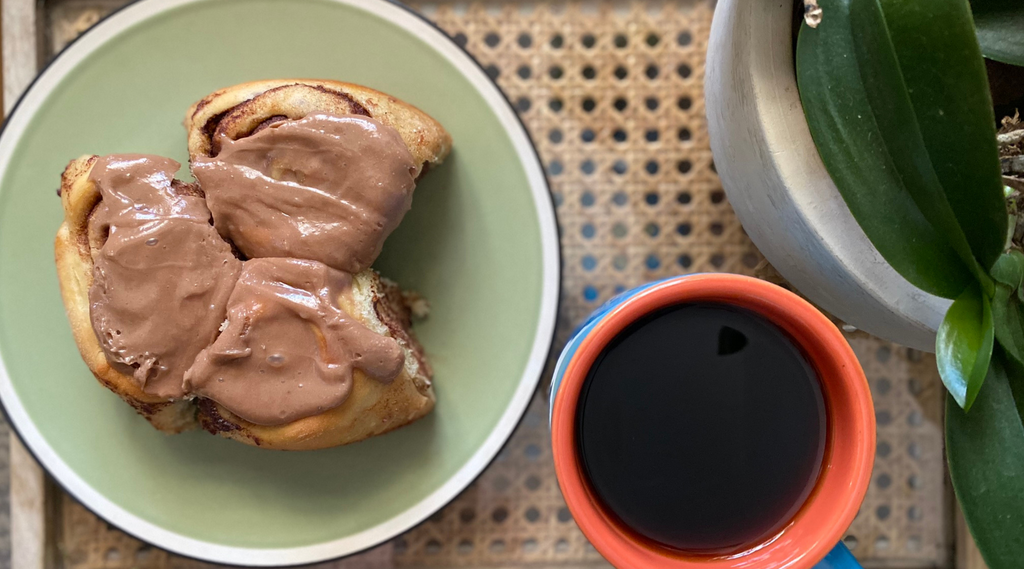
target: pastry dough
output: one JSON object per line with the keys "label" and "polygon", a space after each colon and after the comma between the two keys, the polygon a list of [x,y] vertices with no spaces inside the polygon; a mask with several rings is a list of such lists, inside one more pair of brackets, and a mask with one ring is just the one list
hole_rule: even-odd
{"label": "pastry dough", "polygon": [[[263,448],[291,450],[319,449],[354,442],[403,426],[429,413],[436,402],[431,382],[432,373],[423,350],[412,332],[410,307],[397,285],[381,278],[373,269],[355,274],[350,293],[338,298],[340,307],[373,331],[395,338],[406,354],[404,368],[396,379],[388,383],[376,381],[355,369],[351,394],[338,408],[280,425],[257,425],[244,420],[210,399],[198,398],[171,401],[145,393],[134,379],[110,365],[90,322],[89,290],[92,283],[94,254],[103,245],[100,232],[90,232],[90,218],[102,195],[89,177],[98,157],[85,156],[71,162],[61,177],[61,197],[65,217],[56,237],[56,261],[61,291],[76,342],[87,366],[101,383],[116,393],[161,431],[176,433],[200,426],[211,433]],[[215,156],[223,136],[238,140],[277,120],[298,119],[313,113],[366,115],[397,130],[417,163],[419,177],[431,166],[441,163],[451,149],[451,138],[441,125],[416,108],[390,96],[364,87],[332,81],[277,80],[246,83],[214,92],[190,107],[185,120],[190,157]],[[180,191],[201,192],[196,185],[180,184]]]}

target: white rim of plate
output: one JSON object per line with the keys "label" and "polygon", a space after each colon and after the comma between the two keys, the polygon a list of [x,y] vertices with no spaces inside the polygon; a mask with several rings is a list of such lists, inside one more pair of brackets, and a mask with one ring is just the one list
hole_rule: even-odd
{"label": "white rim of plate", "polygon": [[[216,563],[261,566],[306,564],[338,558],[372,548],[414,527],[448,503],[477,478],[498,453],[522,417],[541,376],[553,338],[560,285],[559,239],[551,199],[539,158],[524,127],[495,83],[486,75],[477,63],[440,30],[409,10],[385,0],[331,0],[379,16],[423,40],[456,67],[482,95],[511,138],[529,183],[541,231],[543,282],[538,324],[528,362],[511,401],[493,431],[467,462],[446,483],[418,503],[384,523],[344,538],[307,546],[269,549],[227,546],[184,536],[139,518],[107,499],[78,476],[46,442],[25,410],[0,359],[0,397],[13,427],[34,455],[57,481],[87,508],[128,533],[171,552]],[[0,135],[0,176],[5,175],[15,147],[43,102],[70,71],[100,46],[120,32],[168,10],[205,0],[140,0],[111,15],[75,41],[46,68],[24,94]]]}

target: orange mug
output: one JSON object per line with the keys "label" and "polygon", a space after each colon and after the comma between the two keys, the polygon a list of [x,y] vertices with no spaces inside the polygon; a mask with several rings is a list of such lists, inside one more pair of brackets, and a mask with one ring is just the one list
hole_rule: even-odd
{"label": "orange mug", "polygon": [[[550,424],[556,476],[570,511],[587,538],[609,562],[621,569],[851,569],[860,567],[840,539],[855,517],[869,485],[875,449],[875,427],[873,405],[864,372],[841,332],[823,315],[799,296],[762,280],[731,274],[695,274],[654,282],[620,294],[595,311],[576,332],[563,351],[552,379]],[[740,551],[724,555],[698,554],[675,550],[640,537],[609,511],[598,499],[589,484],[578,452],[575,427],[578,400],[590,369],[607,344],[631,324],[658,310],[688,303],[716,303],[742,308],[760,315],[781,328],[802,351],[818,374],[826,407],[826,446],[818,480],[797,513],[775,534]]]}

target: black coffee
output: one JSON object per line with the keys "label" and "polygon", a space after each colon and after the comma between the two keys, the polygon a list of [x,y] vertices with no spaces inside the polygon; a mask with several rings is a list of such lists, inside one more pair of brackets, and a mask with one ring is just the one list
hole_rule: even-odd
{"label": "black coffee", "polygon": [[581,459],[592,487],[605,506],[636,533],[674,549],[710,553],[734,551],[773,535],[796,514],[817,480],[826,441],[825,405],[817,375],[803,355],[782,330],[753,312],[716,304],[691,304],[663,310],[636,323],[616,337],[597,359],[584,385],[577,414],[577,437]]}

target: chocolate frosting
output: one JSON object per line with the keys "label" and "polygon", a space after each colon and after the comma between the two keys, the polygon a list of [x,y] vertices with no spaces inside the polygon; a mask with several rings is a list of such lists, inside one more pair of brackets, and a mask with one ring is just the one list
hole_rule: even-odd
{"label": "chocolate frosting", "polygon": [[228,301],[227,318],[221,334],[209,348],[202,351],[185,377],[186,387],[194,394],[212,399],[247,421],[263,425],[283,424],[337,407],[347,398],[352,387],[352,373],[356,369],[379,381],[390,382],[402,371],[405,356],[397,341],[367,328],[340,307],[342,295],[351,295],[352,277],[316,261],[285,258],[263,258],[245,261],[238,281]]}
{"label": "chocolate frosting", "polygon": [[[194,158],[192,168],[205,193],[183,190],[186,186],[172,179],[180,165],[171,159],[140,155],[115,155],[99,158],[90,175],[103,196],[89,227],[92,241],[105,241],[94,256],[94,279],[90,294],[92,324],[111,363],[132,374],[146,392],[168,399],[194,395],[211,399],[251,423],[276,426],[340,406],[350,393],[355,369],[381,382],[390,382],[403,371],[405,353],[395,339],[371,330],[343,309],[352,302],[352,275],[368,268],[380,252],[383,242],[409,210],[418,167],[397,131],[368,117],[319,115],[267,123],[246,138],[220,140],[221,151],[213,158]],[[250,259],[242,264],[223,235]]]}
{"label": "chocolate frosting", "polygon": [[199,352],[211,343],[225,314],[225,305],[242,265],[211,225],[211,215],[201,196],[180,191],[172,179],[181,166],[175,160],[154,156],[127,154],[100,157],[89,174],[102,196],[88,228],[93,235],[107,237],[94,256],[93,282],[89,292],[91,321],[101,345],[112,365],[133,376],[145,393],[171,399],[185,396],[181,379]]}
{"label": "chocolate frosting", "polygon": [[385,238],[395,229],[410,207],[418,167],[398,131],[367,116],[314,114],[302,119],[274,122],[239,140],[219,139],[220,151],[214,158],[194,158],[191,171],[203,187],[218,230],[248,257],[293,257],[315,260],[353,274],[369,267],[379,254]]}

